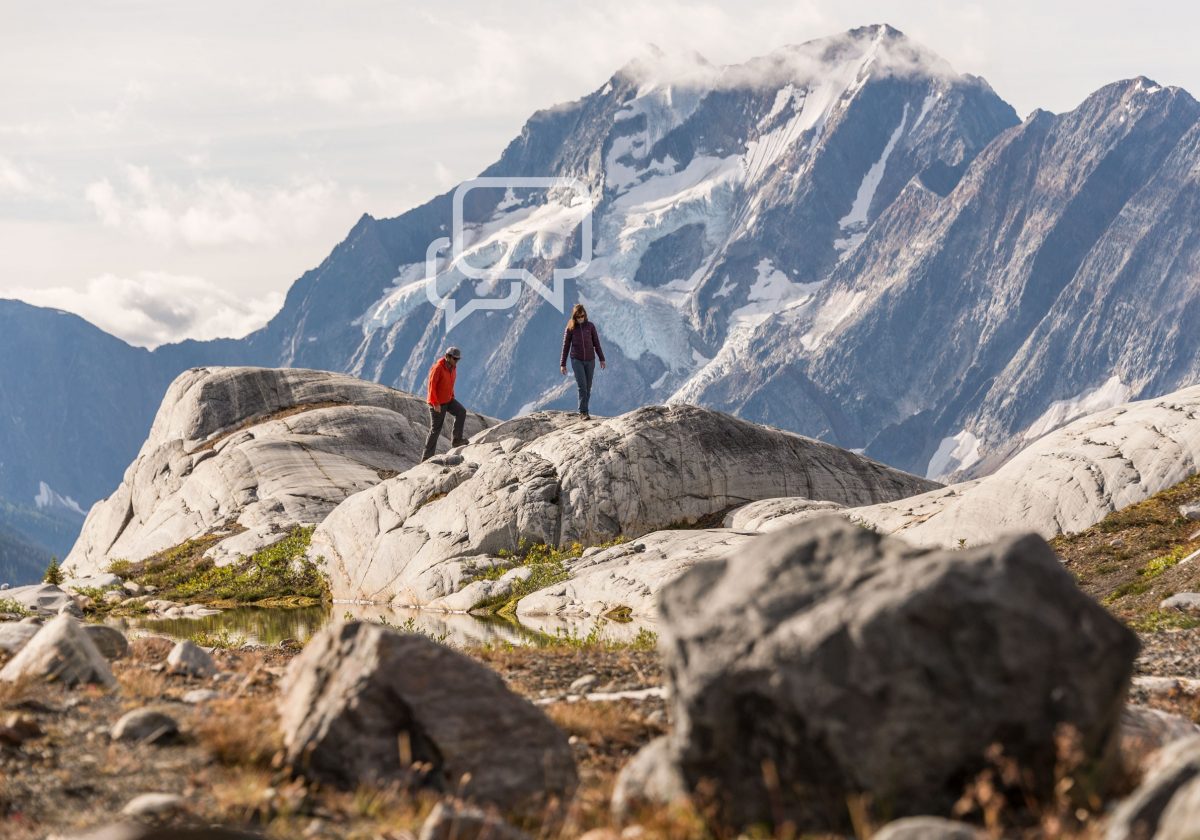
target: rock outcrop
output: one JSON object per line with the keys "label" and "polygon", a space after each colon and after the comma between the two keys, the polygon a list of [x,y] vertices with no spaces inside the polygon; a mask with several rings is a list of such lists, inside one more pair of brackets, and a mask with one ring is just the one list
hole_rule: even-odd
{"label": "rock outcrop", "polygon": [[576,784],[575,763],[565,735],[535,706],[507,689],[498,674],[460,653],[415,634],[402,635],[370,622],[332,625],[313,638],[290,666],[281,687],[280,712],[287,761],[293,770],[313,779],[351,788],[363,783],[429,786],[503,809],[544,813],[541,808],[568,799]]}
{"label": "rock outcrop", "polygon": [[309,556],[326,560],[334,598],[423,605],[462,589],[480,563],[476,556],[516,551],[522,544],[593,545],[618,537],[635,538],[659,529],[718,522],[729,509],[759,499],[792,495],[855,506],[897,499],[930,489],[933,483],[820,442],[693,406],[654,406],[591,424],[563,414],[539,414],[503,423],[479,435],[473,444],[442,458],[436,458],[347,499],[315,530]]}
{"label": "rock outcrop", "polygon": [[1148,837],[1157,840],[1188,840],[1193,837],[1200,814],[1200,736],[1174,742],[1161,752],[1138,789],[1117,807],[1107,826],[1104,840],[1141,840]]}
{"label": "rock outcrop", "polygon": [[956,546],[961,539],[974,546],[1015,531],[1034,531],[1045,537],[1084,530],[1112,512],[1142,500],[1185,479],[1200,470],[1200,389],[1200,385],[1150,400],[1128,403],[1086,416],[1033,442],[992,475],[925,493],[902,501],[851,510],[846,513],[917,545]]}
{"label": "rock outcrop", "polygon": [[[138,560],[191,539],[215,533],[226,535],[210,552],[220,562],[249,554],[280,539],[292,526],[317,524],[342,500],[414,465],[421,456],[429,417],[422,398],[343,375],[317,371],[235,367],[192,369],[180,375],[168,389],[145,444],[113,495],[94,506],[66,563],[76,574],[100,572],[114,559]],[[471,435],[490,423],[479,415],[469,415],[467,430]]]}
{"label": "rock outcrop", "polygon": [[1086,758],[1103,766],[1114,757],[1118,723],[1137,648],[1137,637],[1078,589],[1045,542],[1032,534],[965,551],[921,550],[831,517],[761,537],[753,551],[698,565],[662,590],[660,629],[675,725],[659,755],[674,766],[692,791],[709,791],[724,822],[737,826],[788,820],[801,827],[835,828],[847,825],[846,801],[861,793],[896,816],[947,814],[968,780],[987,765],[986,752],[994,743],[1029,773],[1034,792],[1049,796],[1054,785],[1056,732],[1065,725],[1075,728]]}

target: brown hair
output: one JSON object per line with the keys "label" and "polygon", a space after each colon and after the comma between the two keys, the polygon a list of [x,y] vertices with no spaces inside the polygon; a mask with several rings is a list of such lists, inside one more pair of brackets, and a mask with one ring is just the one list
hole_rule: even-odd
{"label": "brown hair", "polygon": [[575,319],[581,314],[586,320],[587,314],[585,307],[581,304],[576,304],[573,308],[571,317],[567,325],[567,330],[572,330],[576,323]]}

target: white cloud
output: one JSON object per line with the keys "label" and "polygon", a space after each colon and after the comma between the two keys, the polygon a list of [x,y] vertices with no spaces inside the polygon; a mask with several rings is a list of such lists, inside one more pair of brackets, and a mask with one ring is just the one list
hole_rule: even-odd
{"label": "white cloud", "polygon": [[36,305],[63,309],[79,315],[104,330],[132,344],[153,348],[161,344],[191,338],[200,340],[224,337],[241,337],[263,325],[282,305],[283,293],[273,292],[256,299],[238,295],[199,277],[144,271],[131,278],[105,274],[89,279],[82,288],[17,289],[4,293]]}
{"label": "white cloud", "polygon": [[26,195],[33,192],[34,184],[30,174],[23,168],[4,156],[0,156],[0,197]]}
{"label": "white cloud", "polygon": [[108,178],[90,183],[83,192],[102,224],[147,237],[165,246],[180,243],[192,246],[257,245],[305,240],[313,234],[327,230],[330,223],[345,223],[361,212],[362,197],[354,191],[343,190],[331,180],[301,180],[290,185],[253,188],[222,178],[200,178],[184,186],[157,178],[148,167],[127,165],[120,190]]}

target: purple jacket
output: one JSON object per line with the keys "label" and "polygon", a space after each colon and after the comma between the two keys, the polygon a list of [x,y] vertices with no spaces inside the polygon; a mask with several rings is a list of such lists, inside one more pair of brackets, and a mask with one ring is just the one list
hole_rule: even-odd
{"label": "purple jacket", "polygon": [[582,324],[565,330],[561,357],[560,362],[560,367],[566,366],[568,352],[571,358],[586,361],[593,361],[597,356],[601,362],[605,362],[605,358],[600,342],[597,329],[589,319]]}

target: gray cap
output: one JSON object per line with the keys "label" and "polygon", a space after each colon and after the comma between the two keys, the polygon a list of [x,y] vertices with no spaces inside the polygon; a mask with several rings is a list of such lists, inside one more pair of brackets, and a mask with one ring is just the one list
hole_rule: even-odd
{"label": "gray cap", "polygon": [[451,346],[445,351],[445,356],[451,357],[457,360],[461,358],[462,354],[460,349],[455,346]]}

